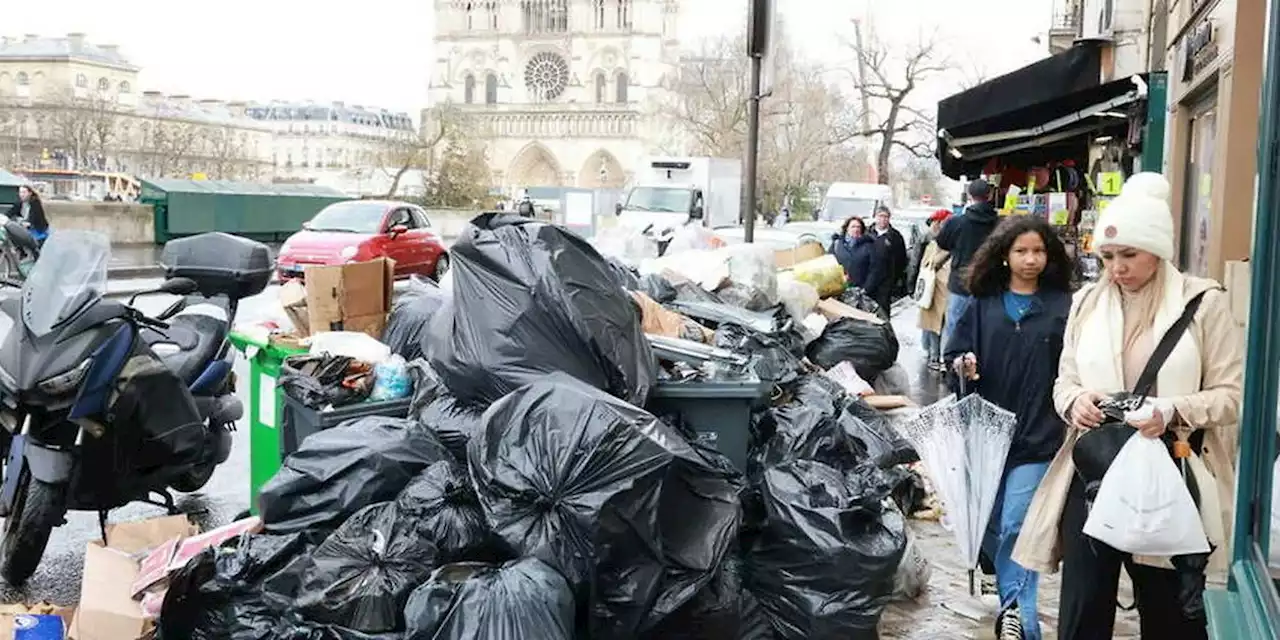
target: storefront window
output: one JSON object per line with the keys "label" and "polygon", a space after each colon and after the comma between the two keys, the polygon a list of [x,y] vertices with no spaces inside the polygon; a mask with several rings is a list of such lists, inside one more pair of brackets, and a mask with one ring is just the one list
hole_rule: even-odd
{"label": "storefront window", "polygon": [[1182,261],[1186,272],[1206,278],[1209,274],[1209,248],[1213,162],[1216,134],[1216,103],[1199,107],[1194,113],[1191,120],[1186,172],[1186,196],[1183,208],[1182,229]]}

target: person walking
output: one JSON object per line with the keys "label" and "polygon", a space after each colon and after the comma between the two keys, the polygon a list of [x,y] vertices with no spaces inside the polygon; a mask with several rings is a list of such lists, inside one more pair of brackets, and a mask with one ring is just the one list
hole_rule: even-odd
{"label": "person walking", "polygon": [[876,247],[875,255],[882,264],[883,278],[877,280],[873,288],[870,284],[865,290],[877,303],[886,317],[890,317],[894,291],[906,274],[908,260],[905,242],[902,235],[891,225],[891,212],[888,207],[882,205],[877,208],[875,216],[875,227],[871,234]]}
{"label": "person walking", "polygon": [[1039,640],[1041,633],[1038,620],[1038,574],[1015,563],[1011,556],[1031,500],[1063,440],[1065,425],[1054,409],[1052,394],[1062,346],[1062,337],[1071,306],[1072,264],[1061,241],[1046,220],[1032,216],[1017,216],[1002,222],[977,251],[967,276],[966,290],[974,296],[957,320],[946,347],[946,358],[959,373],[952,381],[958,392],[970,390],[1018,416],[1003,474],[983,542],[983,553],[994,562],[1000,604],[995,635],[1001,640]]}
{"label": "person walking", "polygon": [[[947,289],[951,268],[950,254],[939,247],[935,240],[930,239],[921,252],[921,268],[933,269],[934,284],[930,306],[919,311],[918,324],[922,332],[922,345],[925,351],[929,369],[938,372],[946,370],[942,356],[942,332],[948,296]],[[930,216],[929,221],[930,236],[935,238],[938,231],[951,214],[946,209],[940,209]]]}
{"label": "person walking", "polygon": [[[1030,509],[1013,557],[1019,564],[1045,573],[1062,567],[1058,636],[1061,640],[1089,640],[1112,637],[1120,570],[1123,565],[1133,582],[1142,638],[1206,639],[1207,631],[1202,609],[1189,617],[1182,593],[1199,598],[1204,586],[1183,592],[1185,574],[1173,570],[1168,558],[1133,557],[1082,533],[1088,514],[1084,485],[1074,467],[1072,453],[1079,436],[1104,422],[1098,403],[1113,393],[1133,391],[1150,363],[1156,371],[1148,415],[1130,417],[1127,423],[1139,432],[1132,437],[1162,438],[1168,431],[1200,457],[1209,477],[1196,473],[1202,507],[1206,499],[1219,507],[1202,510],[1202,519],[1214,550],[1209,559],[1209,569],[1223,568],[1229,555],[1243,364],[1243,346],[1224,291],[1215,281],[1181,273],[1174,265],[1174,230],[1167,182],[1159,173],[1135,174],[1097,221],[1095,246],[1104,264],[1100,280],[1079,293],[1068,320],[1053,401],[1057,410],[1071,425]],[[1152,354],[1170,327],[1187,312],[1192,320],[1161,364]]]}
{"label": "person walking", "polygon": [[881,278],[883,261],[875,255],[876,247],[871,236],[866,231],[865,223],[857,217],[850,217],[843,224],[840,233],[833,239],[833,253],[844,271],[849,285],[866,290],[868,282],[877,283]]}
{"label": "person walking", "polygon": [[936,241],[941,248],[951,253],[951,277],[948,286],[949,295],[944,326],[943,339],[947,339],[969,299],[969,293],[965,288],[966,270],[979,248],[996,227],[999,217],[991,201],[993,191],[989,183],[981,178],[969,183],[967,190],[971,203],[963,214],[948,221],[940,230]]}
{"label": "person walking", "polygon": [[27,223],[34,239],[41,243],[48,237],[49,225],[40,196],[33,188],[27,185],[19,186],[20,205],[17,212],[20,219]]}

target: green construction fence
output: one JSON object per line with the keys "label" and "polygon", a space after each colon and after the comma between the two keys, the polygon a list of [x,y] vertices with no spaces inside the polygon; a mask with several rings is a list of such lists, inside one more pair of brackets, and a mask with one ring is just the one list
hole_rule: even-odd
{"label": "green construction fence", "polygon": [[351,199],[336,189],[310,184],[262,184],[216,180],[143,179],[139,202],[153,206],[155,238],[157,245],[174,238],[214,231],[230,233],[265,242],[280,242],[296,232],[321,209],[330,204]]}

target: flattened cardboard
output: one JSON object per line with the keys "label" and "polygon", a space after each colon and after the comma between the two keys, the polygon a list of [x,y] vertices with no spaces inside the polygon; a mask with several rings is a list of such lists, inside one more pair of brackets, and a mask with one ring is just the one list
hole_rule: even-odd
{"label": "flattened cardboard", "polygon": [[835,320],[842,317],[846,317],[858,319],[878,325],[884,323],[884,320],[878,316],[861,310],[846,304],[834,298],[827,298],[820,301],[817,306],[818,311],[830,320]]}
{"label": "flattened cardboard", "polygon": [[380,340],[392,302],[394,279],[394,260],[379,258],[372,261],[333,266],[308,266],[305,271],[307,308],[311,335],[328,331],[358,331]]}

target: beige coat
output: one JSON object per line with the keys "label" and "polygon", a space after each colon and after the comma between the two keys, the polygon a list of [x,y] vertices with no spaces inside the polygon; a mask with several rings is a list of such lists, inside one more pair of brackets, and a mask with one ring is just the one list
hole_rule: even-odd
{"label": "beige coat", "polygon": [[[1231,315],[1227,297],[1218,284],[1210,280],[1184,276],[1184,301],[1208,290],[1189,330],[1201,354],[1201,392],[1178,398],[1173,403],[1184,431],[1189,428],[1206,430],[1202,459],[1216,484],[1226,542],[1231,540],[1234,488],[1243,369],[1243,347],[1238,328]],[[1013,553],[1013,559],[1024,567],[1044,573],[1057,572],[1061,559],[1060,521],[1074,472],[1071,451],[1081,431],[1069,426],[1066,440],[1051,464],[1030,506]],[[1073,402],[1087,390],[1076,362],[1077,346],[1081,338],[1082,319],[1077,315],[1082,301],[1098,291],[1094,288],[1077,295],[1067,324],[1058,378],[1054,390],[1054,403],[1058,412],[1066,417]],[[1211,557],[1211,569],[1222,569],[1231,553],[1224,543]],[[1171,566],[1165,558],[1137,557],[1140,564],[1167,568]]]}
{"label": "beige coat", "polygon": [[926,265],[931,265],[936,271],[932,306],[928,309],[920,309],[918,323],[921,329],[937,333],[941,333],[944,323],[944,318],[947,305],[948,282],[951,270],[950,254],[939,247],[935,240],[926,245],[921,261],[922,268]]}

